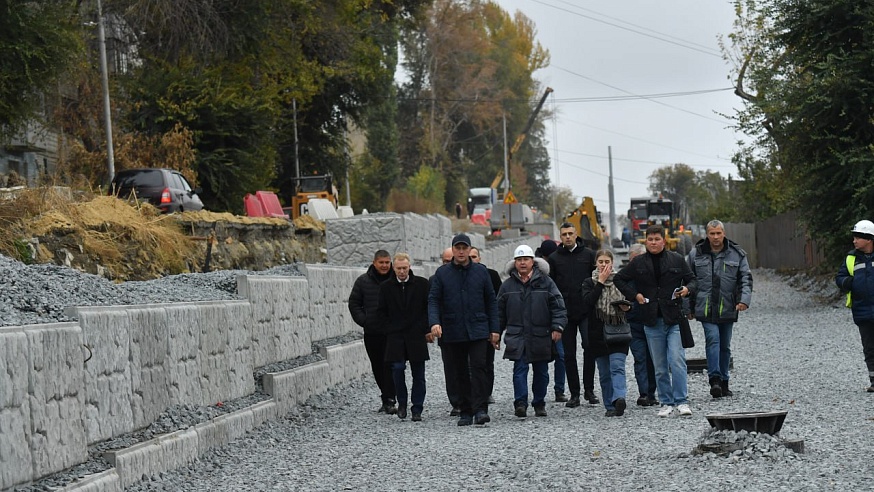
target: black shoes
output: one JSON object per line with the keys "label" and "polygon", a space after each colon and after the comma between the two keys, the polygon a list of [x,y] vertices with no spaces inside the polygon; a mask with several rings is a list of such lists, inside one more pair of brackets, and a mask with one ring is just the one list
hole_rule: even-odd
{"label": "black shoes", "polygon": [[478,412],[475,417],[474,422],[477,425],[483,425],[489,422],[490,422],[490,416],[485,412]]}
{"label": "black shoes", "polygon": [[617,415],[617,414],[616,410],[607,410],[605,413],[605,417],[616,417]]}
{"label": "black shoes", "polygon": [[451,412],[450,411],[450,416],[459,416],[461,413],[461,411],[459,407],[455,406],[453,406]]}
{"label": "black shoes", "polygon": [[523,418],[527,417],[527,409],[526,405],[522,404],[517,404],[515,405],[514,414],[516,417]]}
{"label": "black shoes", "polygon": [[407,408],[405,407],[398,407],[396,411],[397,416],[401,419],[406,419],[407,415]]}
{"label": "black shoes", "polygon": [[392,414],[396,414],[397,410],[396,403],[391,400],[386,400],[377,412],[381,413]]}
{"label": "black shoes", "polygon": [[415,422],[419,422],[422,421],[422,417],[421,413],[413,413],[411,419],[411,421]]}
{"label": "black shoes", "polygon": [[639,406],[643,406],[645,407],[658,405],[658,401],[651,397],[647,395],[642,395],[637,399],[636,404]]}
{"label": "black shoes", "polygon": [[565,405],[566,407],[571,408],[579,407],[581,403],[580,400],[579,396],[574,396],[572,395]]}
{"label": "black shoes", "polygon": [[722,380],[720,385],[721,387],[722,396],[725,397],[733,397],[733,392],[730,391],[728,385],[728,380]]}
{"label": "black shoes", "polygon": [[465,414],[461,414],[458,421],[456,426],[468,426],[472,425],[473,421],[473,420],[472,416]]}
{"label": "black shoes", "polygon": [[624,415],[624,412],[626,408],[626,400],[623,398],[617,398],[613,403],[615,410],[615,416],[620,416]]}
{"label": "black shoes", "polygon": [[595,405],[601,402],[600,401],[595,395],[594,392],[590,391],[585,391],[584,394],[584,399],[590,404]]}
{"label": "black shoes", "polygon": [[719,398],[723,397],[722,384],[722,380],[718,377],[712,377],[709,379],[710,387],[710,393],[713,398]]}
{"label": "black shoes", "polygon": [[545,405],[534,406],[535,414],[535,416],[541,417],[545,417],[547,416],[547,412],[545,406]]}
{"label": "black shoes", "polygon": [[868,387],[866,388],[866,392],[870,393],[874,393],[874,382],[872,382],[872,384]]}
{"label": "black shoes", "polygon": [[555,394],[555,402],[567,402],[569,401],[567,396],[562,392],[558,392],[558,390]]}

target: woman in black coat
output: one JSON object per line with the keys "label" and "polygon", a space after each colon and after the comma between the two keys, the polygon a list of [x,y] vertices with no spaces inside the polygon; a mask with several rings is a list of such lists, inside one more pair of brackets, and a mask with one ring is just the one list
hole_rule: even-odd
{"label": "woman in black coat", "polygon": [[426,279],[414,275],[410,268],[410,257],[404,253],[399,253],[394,256],[393,266],[396,277],[380,284],[378,311],[386,331],[386,343],[385,360],[390,363],[396,391],[398,407],[397,414],[401,419],[407,418],[407,390],[405,374],[406,361],[410,361],[410,366],[413,382],[410,398],[412,405],[411,409],[413,421],[420,421],[426,392],[425,373],[425,361],[429,359],[427,344],[432,341],[428,319],[428,303],[429,283]]}
{"label": "woman in black coat", "polygon": [[585,280],[582,285],[582,303],[584,311],[588,314],[588,335],[589,345],[588,350],[595,358],[607,417],[623,415],[626,408],[626,395],[627,391],[625,365],[630,343],[621,343],[609,345],[605,342],[603,331],[605,323],[616,324],[626,323],[625,312],[630,308],[630,304],[621,308],[615,307],[612,303],[616,301],[624,301],[624,296],[613,283],[613,253],[608,250],[599,250],[596,254],[596,268],[593,272],[592,277]]}

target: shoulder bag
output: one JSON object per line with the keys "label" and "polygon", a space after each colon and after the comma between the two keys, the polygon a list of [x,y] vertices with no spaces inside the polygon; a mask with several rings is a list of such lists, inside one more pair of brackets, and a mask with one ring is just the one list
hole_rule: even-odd
{"label": "shoulder bag", "polygon": [[606,345],[612,345],[625,344],[630,343],[632,339],[631,328],[629,322],[624,322],[620,324],[612,324],[604,323],[603,331],[603,335]]}

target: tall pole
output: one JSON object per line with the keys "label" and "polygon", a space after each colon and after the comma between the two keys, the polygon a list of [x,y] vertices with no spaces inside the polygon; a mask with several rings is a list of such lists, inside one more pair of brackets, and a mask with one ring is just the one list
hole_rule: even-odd
{"label": "tall pole", "polygon": [[293,98],[293,121],[294,143],[294,148],[295,170],[296,172],[295,177],[298,178],[296,185],[299,184],[300,173],[299,156],[299,144],[297,126],[297,119],[296,98]]}
{"label": "tall pole", "polygon": [[608,182],[609,204],[609,221],[611,241],[616,237],[616,224],[615,203],[613,179],[612,156],[612,148],[608,145],[609,180]]}
{"label": "tall pole", "polygon": [[503,117],[503,131],[504,153],[504,172],[503,193],[505,199],[510,186],[508,162],[507,143],[507,133],[506,120],[506,116],[504,113]]}
{"label": "tall pole", "polygon": [[553,207],[552,214],[554,224],[558,224],[556,197],[558,193],[560,185],[560,178],[558,152],[557,139],[557,119],[556,115],[557,113],[554,92],[551,98],[553,112],[552,113],[553,146],[553,157],[555,180],[554,190],[552,194],[552,203]]}
{"label": "tall pole", "polygon": [[112,138],[112,127],[108,75],[107,56],[105,42],[105,35],[101,0],[97,0],[98,18],[98,43],[100,59],[101,76],[104,104],[104,112],[107,152],[107,158],[109,182],[111,182],[115,175],[114,154],[114,150]]}

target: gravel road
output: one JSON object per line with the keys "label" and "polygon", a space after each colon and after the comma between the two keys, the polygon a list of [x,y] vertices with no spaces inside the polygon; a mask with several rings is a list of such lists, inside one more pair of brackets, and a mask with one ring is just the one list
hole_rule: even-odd
{"label": "gravel road", "polygon": [[[657,418],[655,408],[630,407],[623,418],[605,418],[602,405],[569,409],[555,402],[548,405],[549,417],[518,419],[512,415],[511,361],[496,360],[495,404],[491,410],[492,422],[484,427],[458,428],[448,413],[439,353],[434,346],[427,367],[428,392],[423,422],[416,423],[377,413],[377,389],[369,376],[314,397],[283,418],[266,423],[239,440],[175,472],[147,478],[127,490],[143,491],[282,490],[524,490],[552,488],[583,490],[608,487],[619,490],[874,490],[871,469],[874,441],[869,437],[874,426],[873,394],[863,392],[866,381],[858,332],[848,311],[837,301],[823,302],[820,295],[833,299],[834,287],[796,277],[791,283],[770,271],[756,269],[753,305],[735,326],[732,383],[735,398],[711,399],[705,374],[689,375],[692,417]],[[236,298],[233,272],[169,277],[158,281],[117,284],[54,266],[26,266],[0,256],[4,287],[0,295],[0,326],[67,321],[62,309],[70,305],[104,305],[168,299],[200,300]],[[805,440],[805,454],[794,454],[766,436],[730,432],[712,433],[704,415],[709,413],[788,410],[781,438]],[[209,408],[170,408],[166,430],[210,417]],[[728,456],[692,453],[703,441],[728,440],[742,443],[742,449]],[[697,346],[687,352],[690,359],[704,357],[701,324],[694,323]],[[20,490],[51,490],[68,479],[63,473],[51,480]],[[629,402],[637,397],[629,360]],[[292,266],[264,273],[298,275]]]}
{"label": "gravel road", "polygon": [[[704,374],[689,376],[692,417],[657,418],[657,407],[630,407],[623,418],[605,418],[602,405],[569,409],[558,403],[548,404],[549,417],[517,419],[512,414],[511,362],[496,361],[496,404],[491,407],[492,422],[483,427],[457,427],[448,414],[441,363],[436,349],[427,365],[428,392],[423,422],[416,423],[377,413],[376,386],[368,376],[314,397],[281,420],[271,421],[236,442],[176,472],[148,478],[129,489],[138,491],[287,490],[535,490],[551,488],[582,490],[610,488],[620,490],[873,490],[871,460],[874,453],[872,395],[863,391],[866,381],[858,332],[846,309],[814,299],[817,292],[800,292],[788,286],[785,279],[768,271],[756,270],[753,304],[735,327],[734,343],[733,398],[711,399]],[[729,456],[691,453],[711,430],[704,416],[708,413],[789,410],[780,437],[805,440],[805,454],[795,454],[776,445],[771,452],[753,452],[753,446]],[[698,345],[688,351],[688,357],[703,357],[703,335],[697,323],[693,325]],[[629,368],[629,402],[637,397]],[[753,436],[751,442],[767,442],[767,436]]]}

